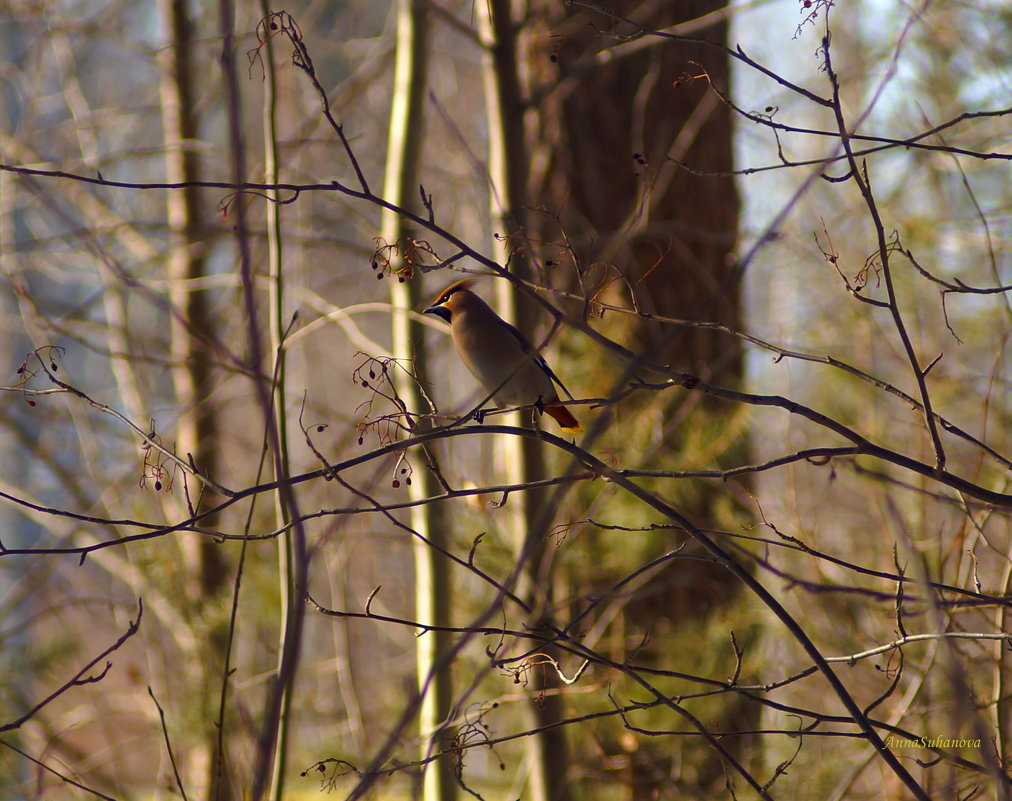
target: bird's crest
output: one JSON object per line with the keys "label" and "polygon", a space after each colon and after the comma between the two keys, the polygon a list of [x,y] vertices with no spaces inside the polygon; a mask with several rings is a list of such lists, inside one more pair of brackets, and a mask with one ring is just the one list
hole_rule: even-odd
{"label": "bird's crest", "polygon": [[442,291],[432,305],[436,306],[444,304],[457,292],[465,290],[470,290],[474,283],[474,279],[468,278],[456,282]]}

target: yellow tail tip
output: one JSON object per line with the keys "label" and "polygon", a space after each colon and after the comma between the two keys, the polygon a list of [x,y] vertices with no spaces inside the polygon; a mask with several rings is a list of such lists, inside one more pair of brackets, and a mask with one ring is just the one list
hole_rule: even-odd
{"label": "yellow tail tip", "polygon": [[543,410],[558,422],[563,432],[570,434],[576,434],[583,432],[583,427],[579,422],[567,408],[563,406],[548,406]]}

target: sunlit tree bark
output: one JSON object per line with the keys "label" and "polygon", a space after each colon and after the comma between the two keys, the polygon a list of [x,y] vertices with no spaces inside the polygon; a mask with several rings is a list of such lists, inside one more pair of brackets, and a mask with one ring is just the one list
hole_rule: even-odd
{"label": "sunlit tree bark", "polygon": [[[424,100],[427,77],[427,3],[422,0],[397,0],[397,46],[383,197],[403,208],[420,209],[418,178],[421,149],[424,138]],[[428,376],[429,359],[421,326],[408,315],[423,304],[421,275],[413,271],[414,251],[411,238],[419,233],[399,215],[388,210],[382,215],[381,238],[390,247],[390,284],[392,352],[398,364],[393,370],[393,381],[400,398],[412,414],[410,421],[418,434],[430,428],[428,402],[417,383]],[[443,504],[414,505],[409,514],[410,526],[417,536],[413,543],[415,586],[415,618],[424,625],[450,626],[452,576],[442,554],[449,542],[445,512]],[[418,691],[424,695],[418,717],[422,760],[451,747],[451,733],[446,727],[452,699],[451,671],[445,659],[452,641],[445,632],[432,630],[416,639],[416,663]],[[423,767],[422,794],[423,801],[452,801],[456,788],[450,756]],[[429,464],[420,464],[408,477],[408,496],[416,501],[438,493],[439,485]],[[435,458],[429,451],[425,458]]]}
{"label": "sunlit tree bark", "polygon": [[[511,0],[490,0],[479,19],[486,53],[485,88],[489,133],[489,167],[491,216],[495,229],[497,258],[522,281],[536,281],[525,239],[528,218],[529,146],[524,137],[524,99],[522,95],[518,22]],[[527,759],[531,797],[536,801],[562,801],[569,798],[567,732],[558,725],[564,710],[553,673],[534,669],[527,677],[530,696],[524,715],[533,734],[527,740]],[[543,630],[551,619],[555,593],[553,569],[546,540],[553,518],[545,506],[550,493],[543,489],[534,489],[511,498],[509,511],[518,558],[523,562],[520,593],[536,611],[527,625]],[[509,482],[518,484],[542,479],[548,474],[543,448],[535,441],[504,438],[498,443]],[[501,280],[496,288],[500,314],[523,331],[535,332],[541,321],[529,301],[517,298],[513,285]],[[514,413],[514,424],[526,424]],[[556,653],[549,646],[543,652]]]}

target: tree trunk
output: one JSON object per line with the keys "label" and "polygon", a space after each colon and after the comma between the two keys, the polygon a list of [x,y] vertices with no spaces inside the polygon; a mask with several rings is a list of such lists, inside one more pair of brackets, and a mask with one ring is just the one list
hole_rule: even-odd
{"label": "tree trunk", "polygon": [[[397,51],[383,197],[400,207],[413,208],[419,206],[418,170],[423,124],[423,104],[427,75],[426,4],[423,0],[399,0],[397,7]],[[422,303],[421,276],[393,278],[397,271],[411,269],[404,257],[412,231],[398,215],[385,209],[382,216],[382,239],[389,244],[401,243],[390,251],[393,356],[404,366],[413,365],[414,377],[397,368],[391,372],[397,393],[413,416],[414,434],[432,427],[428,419],[420,416],[430,411],[417,382],[427,376],[428,359],[421,327],[408,314]],[[431,503],[411,508],[410,528],[420,536],[414,540],[415,582],[415,618],[421,625],[450,626],[452,574],[447,561],[437,549],[446,549],[448,542],[444,505]],[[416,639],[416,666],[419,692],[423,694],[419,717],[422,760],[451,747],[452,733],[445,725],[453,702],[450,665],[441,663],[453,643],[445,631],[429,631]],[[423,767],[422,801],[452,801],[456,795],[452,757],[445,757]],[[433,471],[424,466],[413,472],[407,490],[411,500],[420,500],[440,492]]]}
{"label": "tree trunk", "polygon": [[[218,459],[217,423],[214,405],[208,401],[213,396],[211,350],[201,336],[214,330],[204,294],[192,284],[205,275],[207,239],[200,189],[193,187],[166,193],[169,246],[168,269],[172,315],[170,321],[170,359],[176,406],[180,412],[175,434],[175,449],[185,457],[188,453],[200,470],[211,476],[216,475]],[[194,98],[194,76],[190,54],[195,35],[185,0],[160,0],[159,9],[169,42],[162,52],[161,104],[166,150],[166,179],[170,182],[194,182],[202,179],[196,145],[198,137]],[[196,617],[202,617],[206,608],[213,608],[227,578],[227,567],[219,544],[208,538],[184,542],[189,588],[187,595]],[[200,719],[212,718],[213,678],[221,674],[218,666],[224,657],[223,637],[210,636],[206,660],[187,666],[199,688]],[[195,747],[190,754],[191,775],[213,788],[222,755],[217,753],[217,732],[208,726],[203,745]],[[210,504],[202,500],[201,488],[190,486],[191,496],[197,511]],[[215,518],[205,517],[202,522],[208,529],[216,527]],[[223,787],[223,798],[230,794]]]}
{"label": "tree trunk", "polygon": [[[627,36],[643,31],[608,15],[544,3],[529,36],[531,96],[538,97],[530,122],[533,203],[551,212],[535,218],[528,239],[544,244],[570,240],[569,272],[542,259],[545,281],[573,291],[602,292],[601,297],[627,307],[634,301],[642,313],[692,320],[718,320],[738,328],[742,315],[733,257],[739,206],[733,178],[698,177],[672,163],[676,159],[708,171],[729,171],[732,166],[732,113],[709,86],[728,92],[728,58],[718,47],[651,36]],[[625,607],[623,626],[635,638],[647,631],[668,630],[669,638],[653,637],[637,654],[637,661],[661,660],[664,649],[678,648],[678,631],[730,603],[739,590],[720,566],[677,560]],[[631,316],[622,335],[630,348],[648,359],[673,365],[717,384],[736,386],[742,381],[742,353],[736,340],[699,328],[659,325]],[[728,408],[702,402],[692,409],[692,426],[682,426],[680,404],[670,401],[644,426],[628,410],[657,400],[632,398],[618,419],[629,454],[639,448],[648,462],[673,453],[688,457],[699,431],[726,432],[731,425]],[[614,754],[626,760],[631,799],[671,796],[672,747],[626,732],[616,739]],[[722,2],[699,0],[681,3],[616,2],[608,6],[650,29],[664,29],[722,7]],[[694,777],[678,783],[684,793],[706,793],[721,785],[725,774],[716,755],[700,750],[682,759],[694,762]],[[693,487],[679,497],[681,509],[704,528],[720,519],[716,504],[727,491]],[[741,436],[717,436],[706,444],[709,458],[743,458],[746,450]],[[722,21],[691,33],[722,43],[727,35]],[[721,725],[751,727],[740,708],[725,710]],[[615,377],[597,377],[606,393]],[[612,580],[625,573],[617,567]]]}
{"label": "tree trunk", "polygon": [[[487,53],[485,75],[487,116],[489,121],[489,162],[491,214],[501,263],[522,280],[531,281],[535,278],[523,239],[527,223],[529,168],[528,150],[524,138],[524,102],[521,93],[517,24],[512,16],[510,0],[490,0],[480,16],[480,28]],[[556,725],[563,719],[562,695],[551,691],[558,687],[557,677],[551,671],[536,669],[528,672],[528,704],[525,717],[527,727],[536,733],[526,740],[531,801],[564,801],[570,797],[568,786],[568,746],[564,727]],[[544,547],[552,518],[544,513],[548,494],[544,489],[514,494],[509,503],[517,558],[524,563],[518,592],[536,612],[525,624],[537,631],[549,622],[554,600],[552,550]],[[509,482],[517,484],[540,480],[548,474],[540,442],[507,436],[500,441]],[[517,303],[512,285],[502,280],[496,283],[499,314],[525,332],[537,331],[538,317],[528,304]],[[518,414],[513,414],[509,423],[524,425]],[[546,647],[543,652],[555,656],[555,649]]]}

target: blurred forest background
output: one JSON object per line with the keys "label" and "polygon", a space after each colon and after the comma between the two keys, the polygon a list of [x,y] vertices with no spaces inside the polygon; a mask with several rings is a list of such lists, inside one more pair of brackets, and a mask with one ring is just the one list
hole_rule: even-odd
{"label": "blurred forest background", "polygon": [[[0,453],[0,797],[7,799],[350,798],[412,799],[1012,798],[1012,607],[1010,153],[1012,11],[999,0],[666,2],[296,0],[283,8],[224,0],[3,0],[0,124]],[[572,392],[585,432],[571,442],[531,409],[471,416],[484,395],[463,368],[441,323],[419,314],[437,293],[464,274],[483,274],[475,290],[527,333]]]}

